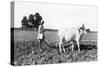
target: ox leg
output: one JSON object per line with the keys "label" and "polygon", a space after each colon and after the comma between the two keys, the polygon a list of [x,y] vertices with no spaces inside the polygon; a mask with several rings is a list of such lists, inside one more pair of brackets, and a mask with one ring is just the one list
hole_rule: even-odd
{"label": "ox leg", "polygon": [[77,40],[78,51],[80,52],[80,49],[79,40]]}
{"label": "ox leg", "polygon": [[65,49],[63,44],[62,46],[64,53],[65,51]]}
{"label": "ox leg", "polygon": [[59,44],[59,50],[62,55],[61,47],[61,44]]}
{"label": "ox leg", "polygon": [[74,50],[74,46],[73,42],[70,42],[71,46],[71,52],[75,51]]}
{"label": "ox leg", "polygon": [[62,54],[61,48],[62,42],[60,42],[59,45],[59,52]]}

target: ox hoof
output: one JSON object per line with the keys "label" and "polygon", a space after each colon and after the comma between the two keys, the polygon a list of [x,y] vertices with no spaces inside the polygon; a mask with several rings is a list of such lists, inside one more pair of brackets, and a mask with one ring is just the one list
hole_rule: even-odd
{"label": "ox hoof", "polygon": [[77,51],[80,52],[80,50]]}
{"label": "ox hoof", "polygon": [[40,52],[43,52],[42,48],[41,50],[40,48]]}
{"label": "ox hoof", "polygon": [[58,51],[58,54],[62,54],[63,53]]}

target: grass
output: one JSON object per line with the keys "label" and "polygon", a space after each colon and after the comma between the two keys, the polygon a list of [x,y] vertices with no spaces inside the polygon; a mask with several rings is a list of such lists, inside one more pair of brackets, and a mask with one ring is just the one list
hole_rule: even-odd
{"label": "grass", "polygon": [[[37,31],[30,31],[18,30],[14,30],[14,40],[20,40],[27,41],[36,40],[37,36],[38,32],[37,34]],[[58,41],[57,38],[57,32],[55,31],[45,31],[45,35],[46,39],[49,43],[57,42]],[[86,35],[84,35],[82,40],[85,40],[88,41],[86,40],[91,41],[97,41],[97,32],[91,32]]]}

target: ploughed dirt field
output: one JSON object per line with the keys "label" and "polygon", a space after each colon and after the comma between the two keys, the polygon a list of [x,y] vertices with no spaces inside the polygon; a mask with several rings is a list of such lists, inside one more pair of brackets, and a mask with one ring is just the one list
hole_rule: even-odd
{"label": "ploughed dirt field", "polygon": [[74,48],[74,52],[71,52],[70,46],[69,44],[65,46],[66,51],[64,54],[64,52],[61,54],[60,54],[57,46],[55,46],[56,40],[57,42],[57,37],[56,32],[52,31],[54,32],[49,31],[45,33],[45,36],[47,41],[46,42],[48,43],[43,42],[42,45],[44,47],[42,47],[44,50],[42,53],[39,48],[39,43],[36,39],[37,35],[37,32],[33,31],[21,31],[15,30],[14,33],[15,33],[14,36],[14,40],[11,41],[15,43],[11,45],[14,45],[14,64],[15,66],[24,65],[30,65],[34,64],[32,65],[47,64],[62,63],[78,62],[96,61],[97,59],[97,33],[91,32],[88,34],[83,36],[83,38],[81,42],[80,43],[80,47],[81,51],[79,53],[77,50],[77,45],[75,44]]}

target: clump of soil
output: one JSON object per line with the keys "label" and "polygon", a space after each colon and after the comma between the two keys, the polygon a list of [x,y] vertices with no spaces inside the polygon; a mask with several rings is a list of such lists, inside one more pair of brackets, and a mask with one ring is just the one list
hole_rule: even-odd
{"label": "clump of soil", "polygon": [[54,48],[48,47],[47,46],[44,42],[43,47],[44,51],[42,53],[40,50],[38,41],[15,41],[14,44],[14,64],[15,66],[24,65],[28,65],[35,64],[33,65],[43,64],[47,64],[62,63],[77,62],[92,61],[96,61],[97,59],[97,51],[96,44],[94,43],[90,43],[93,45],[89,45],[85,46],[87,45],[84,46],[84,44],[80,45],[81,50],[82,51],[78,52],[76,47],[74,52],[72,52],[69,50],[67,50],[68,47],[65,48],[66,50],[66,52],[61,54],[59,54],[58,48]]}

